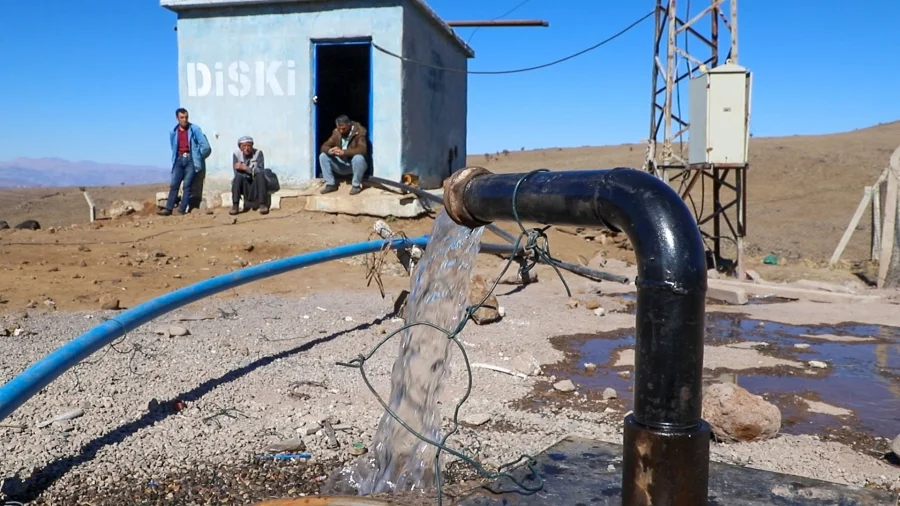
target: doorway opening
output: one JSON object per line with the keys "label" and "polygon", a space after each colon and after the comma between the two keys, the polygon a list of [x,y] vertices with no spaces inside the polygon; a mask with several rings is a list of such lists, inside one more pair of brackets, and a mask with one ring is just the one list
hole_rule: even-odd
{"label": "doorway opening", "polygon": [[314,91],[315,99],[314,103],[315,177],[322,177],[318,159],[319,148],[331,135],[335,127],[335,119],[342,114],[349,116],[351,120],[359,122],[367,131],[369,169],[367,175],[372,175],[372,142],[373,136],[372,121],[372,49],[370,40],[315,41],[313,67]]}

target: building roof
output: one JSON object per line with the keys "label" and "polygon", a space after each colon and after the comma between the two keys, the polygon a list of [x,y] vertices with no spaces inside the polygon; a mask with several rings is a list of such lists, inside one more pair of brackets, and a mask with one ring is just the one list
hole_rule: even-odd
{"label": "building roof", "polygon": [[[181,10],[192,9],[247,6],[273,4],[296,3],[309,3],[323,0],[160,0],[160,6],[176,12]],[[470,58],[474,57],[474,52],[470,46],[460,38],[456,32],[429,6],[425,0],[408,0],[440,31],[450,38],[452,42]]]}

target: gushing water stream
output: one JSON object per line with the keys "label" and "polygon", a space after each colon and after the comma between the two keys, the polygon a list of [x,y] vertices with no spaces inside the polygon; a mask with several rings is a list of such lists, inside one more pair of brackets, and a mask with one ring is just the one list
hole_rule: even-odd
{"label": "gushing water stream", "polygon": [[[470,229],[456,224],[442,211],[434,223],[425,253],[413,273],[409,299],[404,316],[407,324],[418,322],[429,322],[449,331],[454,330],[465,316],[472,272],[484,228]],[[445,334],[424,324],[407,328],[400,336],[400,350],[392,371],[392,385],[389,407],[412,428],[430,440],[440,441],[441,416],[438,401],[443,380],[448,373],[448,362],[452,344]],[[381,492],[419,490],[433,486],[433,467],[436,448],[418,439],[393,419],[388,413],[383,413],[370,452],[332,476],[325,488],[335,491],[352,487],[361,495]]]}

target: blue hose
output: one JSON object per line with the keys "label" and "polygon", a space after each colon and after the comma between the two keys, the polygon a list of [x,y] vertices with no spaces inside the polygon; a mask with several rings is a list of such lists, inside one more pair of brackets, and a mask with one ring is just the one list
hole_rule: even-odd
{"label": "blue hose", "polygon": [[[353,256],[377,252],[385,246],[385,241],[379,240],[342,246],[264,263],[205,280],[158,297],[119,314],[62,346],[25,370],[0,388],[0,422],[33,396],[69,369],[123,335],[160,316],[201,299],[233,288],[248,283],[312,265]],[[429,236],[408,239],[395,239],[390,242],[390,249],[399,249],[414,245],[425,248]]]}

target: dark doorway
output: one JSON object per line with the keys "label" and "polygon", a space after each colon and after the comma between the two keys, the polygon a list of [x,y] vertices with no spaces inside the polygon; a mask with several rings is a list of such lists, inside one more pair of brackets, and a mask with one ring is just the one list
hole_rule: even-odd
{"label": "dark doorway", "polygon": [[313,64],[315,97],[314,110],[315,140],[315,177],[321,177],[321,169],[318,162],[319,149],[332,133],[335,127],[335,119],[343,113],[363,125],[368,130],[369,152],[369,175],[372,171],[371,156],[372,127],[371,46],[370,41],[331,41],[315,43]]}

